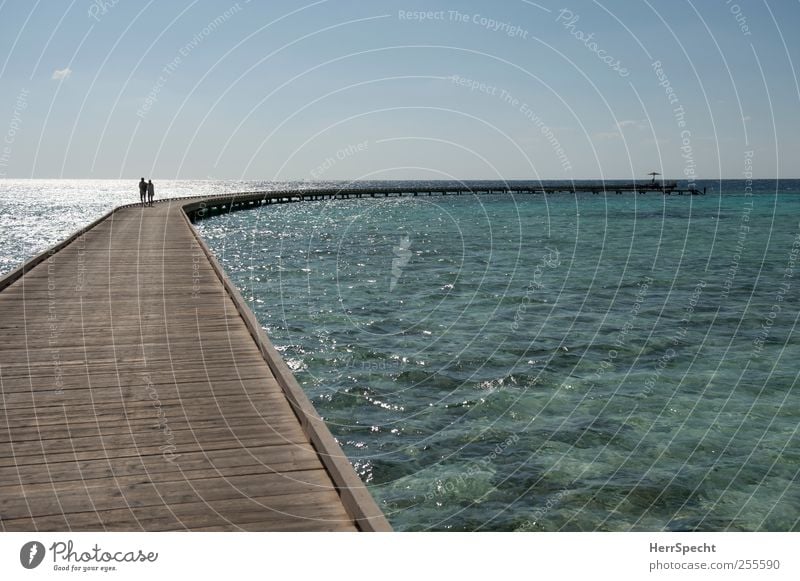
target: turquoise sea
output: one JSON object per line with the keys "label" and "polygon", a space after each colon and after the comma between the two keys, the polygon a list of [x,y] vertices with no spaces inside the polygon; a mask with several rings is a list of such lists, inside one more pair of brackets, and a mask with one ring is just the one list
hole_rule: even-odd
{"label": "turquoise sea", "polygon": [[[800,530],[800,401],[798,397],[800,209],[800,181],[706,182],[708,196],[614,195],[496,195],[347,200],[273,206],[209,218],[196,225],[243,294],[397,530],[613,530]],[[0,190],[0,217],[7,242],[3,266],[17,262],[35,246],[11,223],[10,190]],[[253,183],[181,182],[175,192],[244,191],[272,186]],[[118,197],[135,188],[117,181]],[[25,216],[37,224],[35,203]],[[70,208],[90,203],[78,195]],[[55,196],[57,181],[43,188]],[[93,196],[94,209],[106,203]]]}

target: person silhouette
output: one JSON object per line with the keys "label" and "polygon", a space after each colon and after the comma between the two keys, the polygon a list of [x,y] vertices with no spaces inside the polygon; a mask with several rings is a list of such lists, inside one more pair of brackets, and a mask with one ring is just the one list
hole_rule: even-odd
{"label": "person silhouette", "polygon": [[151,180],[148,180],[147,187],[148,205],[151,206],[153,205],[154,193],[154,186]]}
{"label": "person silhouette", "polygon": [[140,201],[142,206],[144,206],[146,202],[147,186],[143,177],[142,177],[140,183],[139,181]]}

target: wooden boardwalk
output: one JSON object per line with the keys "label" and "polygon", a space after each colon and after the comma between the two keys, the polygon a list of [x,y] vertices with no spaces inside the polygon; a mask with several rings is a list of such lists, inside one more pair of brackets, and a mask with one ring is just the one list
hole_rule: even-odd
{"label": "wooden boardwalk", "polygon": [[553,185],[521,185],[512,182],[503,187],[496,183],[488,185],[472,184],[467,183],[461,186],[431,184],[422,186],[352,185],[348,187],[302,188],[235,193],[210,197],[187,206],[186,211],[193,221],[219,214],[265,205],[309,201],[402,197],[413,196],[468,196],[497,194],[530,195],[584,194],[604,195],[628,193],[642,195],[649,193],[667,195],[705,195],[705,190],[679,186],[677,182],[643,183],[596,182]]}
{"label": "wooden boardwalk", "polygon": [[190,225],[182,208],[188,200],[165,200],[150,208],[128,207],[116,210],[81,234],[39,256],[0,281],[0,531],[124,530],[390,530],[388,523],[235,289]]}

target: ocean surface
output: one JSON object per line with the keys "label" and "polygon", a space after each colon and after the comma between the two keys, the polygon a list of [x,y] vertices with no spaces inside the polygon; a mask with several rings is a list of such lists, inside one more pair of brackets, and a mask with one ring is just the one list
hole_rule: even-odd
{"label": "ocean surface", "polygon": [[[616,195],[496,195],[347,200],[273,206],[210,218],[196,225],[221,261],[397,530],[621,531],[636,530],[800,530],[800,401],[797,384],[800,343],[796,329],[800,308],[800,181],[700,182],[708,196]],[[136,182],[16,181],[0,181],[0,268],[7,270],[117,204],[135,201]],[[280,184],[244,182],[174,182],[157,188],[158,197],[278,188]]]}

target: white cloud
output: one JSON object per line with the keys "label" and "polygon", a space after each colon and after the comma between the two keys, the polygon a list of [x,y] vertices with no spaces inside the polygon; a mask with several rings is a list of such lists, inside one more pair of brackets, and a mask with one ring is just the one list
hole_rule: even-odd
{"label": "white cloud", "polygon": [[645,129],[647,126],[644,120],[622,120],[616,123],[619,129],[623,129],[627,127],[635,127],[638,129]]}
{"label": "white cloud", "polygon": [[641,141],[642,145],[655,145],[662,146],[670,144],[670,139],[666,138],[648,138]]}
{"label": "white cloud", "polygon": [[72,70],[68,67],[59,70],[58,69],[53,72],[52,77],[53,80],[66,80],[72,75]]}
{"label": "white cloud", "polygon": [[620,139],[623,137],[619,131],[612,131],[610,132],[597,132],[592,134],[592,138],[596,140],[605,140]]}
{"label": "white cloud", "polygon": [[610,131],[605,131],[593,133],[592,138],[600,140],[630,139],[630,133],[626,135],[625,130],[629,128],[634,128],[640,131],[649,128],[645,120],[634,120],[628,119],[626,120],[621,120],[616,122],[615,127],[612,127]]}

